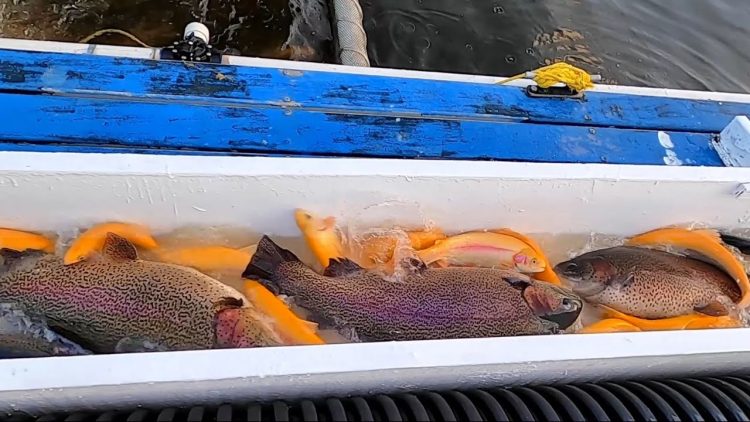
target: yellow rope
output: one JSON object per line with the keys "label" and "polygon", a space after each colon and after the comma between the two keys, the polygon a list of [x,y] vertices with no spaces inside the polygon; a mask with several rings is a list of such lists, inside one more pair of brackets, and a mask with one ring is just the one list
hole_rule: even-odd
{"label": "yellow rope", "polygon": [[592,76],[585,71],[581,69],[564,62],[560,62],[547,66],[543,67],[531,72],[527,72],[502,80],[497,84],[504,84],[514,80],[522,79],[528,74],[532,74],[532,79],[542,88],[548,88],[558,83],[562,83],[577,91],[582,91],[586,89],[594,87],[592,80]]}
{"label": "yellow rope", "polygon": [[153,48],[138,38],[134,35],[128,32],[118,29],[112,28],[108,28],[97,31],[90,35],[78,41],[85,44],[94,39],[102,35],[110,33],[120,34],[129,38],[143,47],[148,48]]}

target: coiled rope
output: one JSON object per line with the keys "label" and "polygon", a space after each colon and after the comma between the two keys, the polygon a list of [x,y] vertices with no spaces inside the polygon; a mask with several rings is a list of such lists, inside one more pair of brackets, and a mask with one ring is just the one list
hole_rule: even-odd
{"label": "coiled rope", "polygon": [[549,88],[557,84],[561,83],[576,91],[581,91],[594,87],[593,81],[601,78],[597,75],[592,76],[584,70],[564,62],[554,63],[554,64],[542,67],[533,71],[527,72],[502,80],[497,84],[504,84],[516,80],[524,78],[531,78],[540,88]]}

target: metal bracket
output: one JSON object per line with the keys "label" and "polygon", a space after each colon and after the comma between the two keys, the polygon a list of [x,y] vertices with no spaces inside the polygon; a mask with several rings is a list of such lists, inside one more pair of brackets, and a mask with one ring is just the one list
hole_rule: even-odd
{"label": "metal bracket", "polygon": [[536,98],[558,98],[577,99],[581,99],[584,97],[584,93],[572,89],[566,85],[554,86],[547,88],[542,88],[537,85],[530,85],[526,87],[526,93],[529,97]]}
{"label": "metal bracket", "polygon": [[750,119],[746,116],[736,116],[719,135],[714,143],[714,147],[725,166],[730,167],[750,167]]}

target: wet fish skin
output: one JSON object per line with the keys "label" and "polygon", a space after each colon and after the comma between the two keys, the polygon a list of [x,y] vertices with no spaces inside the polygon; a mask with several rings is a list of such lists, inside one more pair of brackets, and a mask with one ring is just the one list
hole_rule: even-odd
{"label": "wet fish skin", "polygon": [[[332,323],[341,330],[353,329],[361,339],[376,341],[439,339],[545,334],[556,333],[574,322],[582,309],[582,301],[570,292],[550,284],[534,281],[524,275],[507,270],[480,268],[455,268],[433,269],[422,266],[410,272],[402,282],[388,281],[348,260],[334,260],[322,276],[299,261],[293,253],[280,247],[264,236],[243,277],[257,279],[276,292],[292,296],[297,304],[309,310],[315,315]],[[568,324],[561,327],[560,321]]]}
{"label": "wet fish skin", "polygon": [[673,317],[688,314],[695,311],[713,315],[726,315],[740,298],[740,288],[729,275],[713,265],[700,261],[662,251],[638,247],[621,246],[587,253],[556,265],[555,272],[572,286],[573,290],[590,303],[605,305],[618,311],[641,318],[654,319]]}
{"label": "wet fish skin", "polygon": [[92,353],[50,329],[43,317],[30,314],[18,304],[8,303],[0,303],[0,359],[11,358],[88,355]]}
{"label": "wet fish skin", "polygon": [[[148,350],[187,350],[225,347],[281,344],[251,308],[244,307],[245,299],[242,294],[218,281],[195,270],[175,265],[139,260],[133,245],[121,237],[110,234],[102,257],[66,266],[59,256],[40,254],[3,254],[4,264],[0,269],[0,302],[15,302],[34,313],[46,316],[53,330],[61,330],[82,345],[97,353],[106,353]],[[142,349],[133,345],[134,341],[120,342],[124,339],[135,339],[143,343]]]}

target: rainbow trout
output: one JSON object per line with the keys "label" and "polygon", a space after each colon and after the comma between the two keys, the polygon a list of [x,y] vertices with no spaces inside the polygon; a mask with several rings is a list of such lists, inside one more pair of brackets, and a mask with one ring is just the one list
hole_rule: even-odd
{"label": "rainbow trout", "polygon": [[201,349],[277,345],[281,343],[278,337],[256,313],[254,309],[243,306],[245,299],[240,293],[218,281],[195,270],[175,265],[139,260],[134,246],[122,237],[109,233],[101,257],[66,266],[61,257],[36,253],[20,253],[3,250],[3,263],[0,267],[0,303],[14,303],[34,314],[44,316],[52,330],[63,335],[95,353]]}
{"label": "rainbow trout", "polygon": [[591,303],[604,305],[621,312],[641,318],[654,319],[673,317],[698,312],[714,316],[728,315],[733,305],[740,297],[740,289],[736,282],[722,270],[710,264],[698,260],[653,249],[622,246],[590,252],[557,265],[554,270],[573,287],[573,291]]}
{"label": "rainbow trout", "polygon": [[582,308],[582,301],[571,292],[547,283],[534,281],[528,277],[508,270],[480,268],[452,268],[432,269],[419,262],[400,283],[388,281],[348,260],[333,260],[321,276],[304,264],[291,252],[280,247],[264,236],[244,273],[244,277],[258,280],[274,292],[292,296],[295,302],[345,332],[352,330],[360,340],[380,341],[441,339],[546,334],[557,333],[575,323]]}

